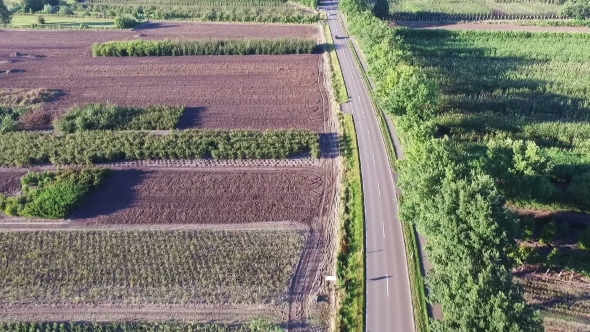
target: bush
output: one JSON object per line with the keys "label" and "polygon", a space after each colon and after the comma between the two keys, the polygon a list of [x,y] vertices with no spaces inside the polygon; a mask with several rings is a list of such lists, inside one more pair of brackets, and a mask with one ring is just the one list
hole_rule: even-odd
{"label": "bush", "polygon": [[60,15],[74,15],[74,12],[71,7],[67,6],[63,5],[65,6],[60,6],[58,13]]}
{"label": "bush", "polygon": [[539,241],[542,244],[549,244],[554,241],[557,229],[557,227],[556,222],[552,220],[552,221],[545,225]]}
{"label": "bush", "polygon": [[580,20],[587,19],[585,18],[590,18],[590,0],[568,0],[561,9],[561,14],[567,17],[574,18]]}
{"label": "bush", "polygon": [[87,24],[81,23],[83,24],[80,24],[79,28],[82,29],[89,29],[89,26]]}
{"label": "bush", "polygon": [[40,24],[45,24],[45,18],[42,16],[38,16],[37,19],[37,23]]}
{"label": "bush", "polygon": [[7,10],[12,14],[19,13],[23,12],[24,11],[23,6],[16,4],[18,5],[14,5],[8,6]]}
{"label": "bush", "polygon": [[71,133],[79,131],[96,130],[170,130],[176,128],[185,111],[185,107],[152,106],[145,108],[122,107],[111,104],[87,104],[87,105],[76,107],[57,120],[54,125],[59,132],[66,133]]}
{"label": "bush", "polygon": [[590,251],[590,227],[588,227],[582,234],[578,243],[578,246],[581,250]]}
{"label": "bush", "polygon": [[47,4],[43,6],[43,13],[49,14],[53,14],[57,12],[58,11],[58,7],[55,7],[51,5]]}
{"label": "bush", "polygon": [[129,16],[120,16],[115,19],[115,26],[120,29],[130,29],[134,27],[138,24],[137,20]]}
{"label": "bush", "polygon": [[92,47],[93,56],[176,56],[199,55],[260,55],[264,54],[268,55],[289,54],[308,54],[314,52],[317,45],[316,40],[296,39],[277,39],[271,40],[259,39],[245,40],[209,40],[187,41],[173,41],[169,40],[155,41],[146,41],[142,40],[110,42],[106,43],[95,43]]}
{"label": "bush", "polygon": [[101,186],[109,175],[109,170],[103,169],[94,169],[74,170],[70,169],[64,171],[39,173],[29,172],[21,178],[22,190],[23,194],[18,197],[4,197],[1,205],[6,215],[17,216],[34,217],[54,219],[65,219],[78,206],[89,192]]}
{"label": "bush", "polygon": [[573,177],[570,185],[568,188],[567,192],[570,200],[578,204],[582,208],[586,210],[590,210],[590,172],[586,172]]}

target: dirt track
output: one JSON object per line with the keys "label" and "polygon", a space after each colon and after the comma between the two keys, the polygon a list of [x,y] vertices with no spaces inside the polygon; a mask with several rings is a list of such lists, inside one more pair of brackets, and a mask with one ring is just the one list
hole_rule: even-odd
{"label": "dirt track", "polygon": [[524,26],[513,23],[476,22],[460,23],[430,22],[393,22],[391,26],[398,26],[421,29],[439,29],[462,30],[466,30],[513,31],[551,32],[573,32],[590,33],[590,28],[586,27],[555,27],[533,26]]}

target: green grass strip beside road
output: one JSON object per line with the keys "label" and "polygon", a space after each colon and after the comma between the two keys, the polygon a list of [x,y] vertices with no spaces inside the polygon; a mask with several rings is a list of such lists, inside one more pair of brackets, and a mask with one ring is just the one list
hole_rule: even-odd
{"label": "green grass strip beside road", "polygon": [[327,47],[327,51],[329,51],[330,61],[330,65],[332,76],[331,78],[333,90],[335,94],[336,100],[339,104],[347,103],[349,100],[349,98],[339,61],[335,50],[334,43],[329,25],[324,24],[324,31],[326,39]]}
{"label": "green grass strip beside road", "polygon": [[338,113],[342,135],[340,140],[343,159],[343,183],[341,200],[342,204],[341,216],[340,245],[337,264],[338,286],[338,297],[340,301],[340,307],[337,318],[337,331],[353,332],[364,330],[365,303],[365,247],[364,210],[362,184],[359,155],[355,128],[352,116],[347,114]]}
{"label": "green grass strip beside road", "polygon": [[[404,241],[409,274],[414,312],[415,327],[417,332],[425,332],[429,331],[429,317],[425,291],[425,285],[421,270],[420,251],[418,247],[416,238],[417,234],[412,224],[402,220],[401,222],[403,231]],[[387,152],[390,165],[393,171],[397,170],[396,159],[397,159],[393,142],[385,116],[381,109],[377,107],[377,105],[367,74],[363,68],[353,43],[349,40],[349,44],[356,64],[360,71],[365,85],[369,93],[370,98],[377,115],[378,121],[382,134],[386,137],[385,142]]]}

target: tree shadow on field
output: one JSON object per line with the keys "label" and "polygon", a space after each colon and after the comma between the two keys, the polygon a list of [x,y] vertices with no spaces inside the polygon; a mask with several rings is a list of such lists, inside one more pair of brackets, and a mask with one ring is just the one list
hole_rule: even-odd
{"label": "tree shadow on field", "polygon": [[321,133],[320,138],[321,152],[322,158],[327,158],[331,159],[336,158],[340,155],[339,146],[339,135],[336,133]]}
{"label": "tree shadow on field", "polygon": [[134,28],[135,31],[148,30],[162,29],[169,28],[175,28],[180,26],[180,23],[164,22],[153,22],[149,21],[139,25]]}
{"label": "tree shadow on field", "polygon": [[197,128],[201,126],[201,122],[202,114],[208,108],[204,107],[187,107],[178,125],[178,129],[184,129]]}
{"label": "tree shadow on field", "polygon": [[103,186],[97,190],[89,194],[82,205],[73,214],[70,219],[74,221],[84,219],[88,219],[110,215],[133,206],[137,199],[137,191],[135,188],[143,182],[150,172],[132,169],[130,170],[113,170],[111,175]]}

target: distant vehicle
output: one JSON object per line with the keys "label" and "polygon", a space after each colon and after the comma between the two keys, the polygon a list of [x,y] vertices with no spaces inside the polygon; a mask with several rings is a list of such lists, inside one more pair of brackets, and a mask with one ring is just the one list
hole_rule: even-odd
{"label": "distant vehicle", "polygon": [[333,36],[336,38],[334,39],[339,39],[341,38],[337,35]]}

